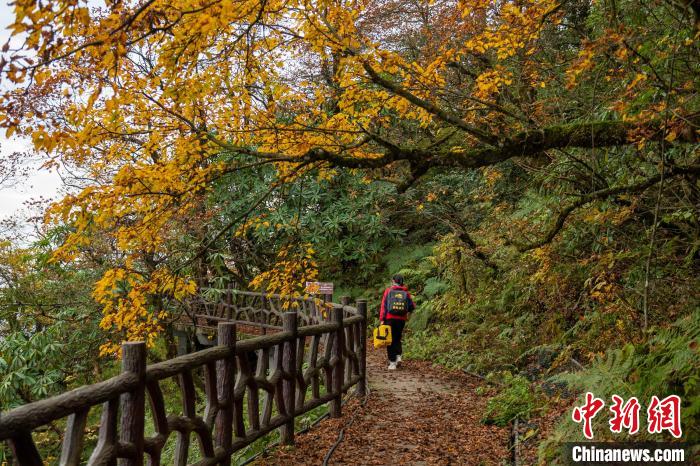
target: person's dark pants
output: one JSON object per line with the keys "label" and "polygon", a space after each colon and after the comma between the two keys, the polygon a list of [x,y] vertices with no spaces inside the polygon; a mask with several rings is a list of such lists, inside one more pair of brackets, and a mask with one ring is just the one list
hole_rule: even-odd
{"label": "person's dark pants", "polygon": [[385,323],[391,327],[392,342],[387,348],[387,352],[388,358],[390,362],[396,362],[397,355],[402,355],[402,335],[403,331],[406,321],[402,320],[393,319],[389,319]]}

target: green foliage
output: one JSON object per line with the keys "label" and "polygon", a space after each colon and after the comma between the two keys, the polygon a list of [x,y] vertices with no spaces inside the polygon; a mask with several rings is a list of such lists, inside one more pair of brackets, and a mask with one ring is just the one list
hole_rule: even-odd
{"label": "green foliage", "polygon": [[434,316],[433,307],[433,303],[430,301],[426,301],[417,306],[417,307],[407,324],[408,328],[414,331],[423,331],[427,328]]}
{"label": "green foliage", "polygon": [[514,375],[509,372],[502,372],[489,374],[489,379],[499,381],[501,385],[499,393],[493,397],[488,401],[484,417],[483,422],[500,426],[506,426],[516,418],[523,419],[529,419],[537,407],[537,402],[536,397],[531,388],[531,383],[524,377],[518,375]]}
{"label": "green foliage", "polygon": [[[697,444],[700,439],[700,356],[699,346],[700,336],[700,309],[692,313],[677,321],[667,328],[656,328],[647,342],[638,345],[628,344],[621,348],[610,349],[603,355],[596,358],[591,365],[578,372],[566,373],[553,377],[552,382],[566,383],[570,387],[582,393],[588,391],[608,401],[613,393],[625,399],[635,395],[643,406],[640,412],[644,413],[652,396],[664,397],[673,394],[680,395],[682,402],[681,411],[684,440],[690,444]],[[579,426],[564,418],[550,437],[540,447],[540,455],[548,461],[560,455],[560,442],[584,440]],[[594,420],[594,429],[596,437],[601,439],[612,438],[604,416]],[[649,435],[643,429],[634,437],[634,441],[647,440],[658,440],[658,436]],[[626,433],[615,435],[614,440],[633,440]]]}
{"label": "green foliage", "polygon": [[65,346],[56,326],[27,337],[17,333],[12,334],[0,340],[0,399],[4,408],[11,408],[31,400],[44,398],[65,388],[64,375],[59,369]]}
{"label": "green foliage", "polygon": [[[336,282],[336,294],[368,299],[372,324],[376,322],[381,294],[393,273],[402,273],[418,304],[404,344],[406,355],[484,374],[505,384],[487,406],[486,420],[504,426],[516,416],[530,418],[542,405],[542,394],[531,388],[541,379],[609,399],[612,393],[646,402],[651,395],[681,394],[683,401],[685,440],[697,441],[700,429],[699,360],[700,310],[700,191],[696,174],[665,176],[664,183],[628,193],[623,188],[658,175],[660,167],[698,166],[697,146],[660,143],[646,139],[635,147],[555,150],[481,170],[464,171],[434,166],[401,194],[387,181],[367,182],[366,176],[400,178],[405,160],[371,173],[337,168],[331,178],[313,170],[271,191],[270,186],[279,180],[276,167],[224,150],[216,161],[231,169],[219,178],[165,253],[148,260],[160,264],[206,245],[206,253],[183,269],[219,291],[230,284],[245,289],[252,278],[275,262],[277,251],[290,244],[311,244],[323,279]],[[684,108],[697,108],[696,50],[692,20],[679,29],[676,17],[690,19],[688,14],[657,2],[603,2],[565,1],[551,13],[565,15],[560,27],[542,30],[545,46],[536,52],[547,64],[547,74],[515,77],[521,85],[504,88],[497,101],[508,114],[538,107],[523,120],[524,128],[541,123],[537,115],[559,107],[562,126],[571,124],[577,114],[603,121],[626,117],[631,123],[641,108],[660,118],[667,108],[681,120]],[[14,406],[95,379],[112,368],[93,357],[104,337],[98,326],[99,314],[90,297],[90,287],[113,257],[113,249],[95,238],[81,262],[70,267],[47,260],[72,227],[64,226],[50,231],[41,241],[24,249],[0,242],[0,405]],[[628,44],[613,40],[604,46],[606,60],[595,63],[562,98],[566,66],[582,49],[609,34],[611,25],[615,31],[636,31]],[[522,252],[518,249],[545,237],[564,208],[601,190],[619,188],[618,193],[577,206],[543,246]],[[559,442],[581,439],[580,428],[566,419],[541,447],[545,462],[557,456]],[[611,72],[621,69],[616,59],[629,62],[634,74],[651,84],[638,92],[631,86],[622,102],[619,91],[631,83]],[[443,147],[446,161],[451,149],[460,148],[462,133],[446,137],[444,127],[427,137]],[[167,403],[176,410],[177,391],[166,392]],[[257,219],[257,226],[238,233],[239,225]],[[167,358],[166,342],[160,340],[156,355]],[[677,54],[656,53],[662,42]],[[456,66],[449,82],[464,79]],[[572,358],[585,369],[570,373]],[[419,128],[395,128],[405,136]],[[403,141],[410,152],[411,136]]]}
{"label": "green foliage", "polygon": [[695,312],[677,321],[669,328],[658,329],[647,345],[642,347],[637,362],[638,366],[629,376],[641,394],[666,394],[677,393],[684,399],[684,414],[691,423],[685,425],[700,434],[700,307]]}
{"label": "green foliage", "polygon": [[[100,273],[101,265],[85,261],[68,265],[49,261],[53,248],[62,240],[65,230],[58,228],[46,232],[39,240],[21,247],[18,242],[0,241],[0,407],[4,410],[52,396],[79,386],[101,380],[114,373],[114,361],[98,359],[99,347],[107,337],[99,327],[101,314],[91,297],[92,285]],[[51,427],[35,434],[37,445],[50,463],[60,452],[60,438],[57,433],[65,427],[65,419],[53,423]],[[86,449],[90,449],[95,440],[94,427],[99,420],[99,409],[93,409],[89,415]],[[4,443],[0,448],[0,463],[8,459]]]}
{"label": "green foliage", "polygon": [[408,276],[417,279],[418,283],[412,283],[412,286],[417,286],[428,278],[427,271],[423,265],[418,269],[413,268],[424,262],[421,260],[432,255],[434,243],[414,245],[401,243],[397,245],[384,253],[382,258],[386,268],[389,273],[403,273],[408,281]]}
{"label": "green foliage", "polygon": [[98,272],[86,264],[66,265],[49,262],[50,251],[57,232],[52,231],[44,238],[25,248],[15,247],[8,243],[0,244],[0,329],[0,406],[7,408],[44,398],[81,384],[91,382],[100,369],[95,356],[105,336],[99,328],[100,312],[91,300],[91,285]]}
{"label": "green foliage", "polygon": [[445,293],[449,288],[449,284],[445,283],[434,277],[430,277],[425,281],[425,285],[423,289],[423,293],[426,298],[430,299]]}
{"label": "green foliage", "polygon": [[553,380],[566,382],[572,387],[580,391],[590,391],[601,397],[609,399],[613,393],[625,397],[637,396],[643,404],[655,395],[661,398],[671,394],[678,394],[683,401],[683,419],[687,432],[694,432],[698,435],[700,407],[700,308],[696,311],[672,324],[670,327],[657,329],[646,343],[636,345],[628,344],[623,347],[609,350],[602,356],[597,357],[590,366],[583,371],[556,376]]}
{"label": "green foliage", "polygon": [[[594,160],[579,152],[536,173],[527,185],[519,185],[519,174],[507,173],[489,190],[477,179],[464,177],[463,188],[451,187],[447,198],[438,198],[425,207],[430,214],[463,225],[477,247],[499,265],[496,274],[474,254],[474,245],[465,241],[460,228],[441,232],[431,254],[406,272],[423,283],[419,305],[404,346],[408,355],[483,374],[512,374],[512,379],[488,405],[489,421],[506,424],[519,412],[531,415],[546,407],[544,394],[529,389],[546,378],[549,396],[568,396],[570,390],[590,391],[608,399],[612,393],[625,397],[636,396],[644,402],[652,395],[679,394],[683,400],[684,439],[698,440],[698,323],[699,288],[697,219],[691,198],[674,198],[664,191],[662,218],[658,228],[649,268],[648,313],[649,331],[643,332],[643,299],[654,196],[617,196],[587,205],[571,213],[562,229],[548,245],[522,254],[500,239],[507,235],[523,244],[522,237],[538,238],[552,224],[554,215],[562,208],[562,193],[636,182],[640,173],[629,170],[632,163],[647,176],[655,172],[653,164],[631,162],[634,154],[622,151]],[[561,442],[583,439],[579,426],[569,421],[569,410],[559,426],[541,446],[541,459],[546,463],[559,456]],[[451,175],[432,177],[429,190],[437,190]],[[489,201],[468,207],[468,199],[476,200],[482,192]],[[498,191],[503,177],[509,180],[510,191]],[[608,432],[604,415],[596,432]],[[673,157],[687,158],[687,153],[678,152]],[[450,210],[458,199],[460,208]],[[566,382],[569,390],[558,390]],[[687,188],[697,194],[697,186]]]}
{"label": "green foliage", "polygon": [[467,351],[459,348],[458,342],[455,341],[453,345],[450,345],[450,338],[444,338],[444,335],[438,334],[435,328],[433,327],[428,330],[416,332],[405,336],[405,340],[403,345],[404,355],[409,359],[417,359],[430,360],[449,368],[458,368],[463,367],[464,362],[469,356]]}
{"label": "green foliage", "polygon": [[[277,175],[274,167],[266,166],[237,171],[219,180],[209,199],[212,208],[220,213],[208,220],[208,231],[217,232],[233,221],[236,227],[248,220],[258,219],[255,225],[233,239],[222,238],[212,246],[208,259],[217,272],[214,279],[233,281],[239,287],[246,288],[249,282],[259,271],[268,269],[275,259],[275,252],[287,244],[309,244],[313,249],[324,280],[334,276],[340,279],[349,277],[367,279],[381,267],[383,253],[404,233],[403,226],[391,220],[395,190],[391,184],[378,182],[367,183],[361,175],[347,172],[339,173],[330,180],[319,180],[317,172],[308,173],[270,195],[265,196]],[[207,239],[194,234],[188,241],[195,244],[203,242]],[[249,212],[244,218],[240,218],[242,212]],[[257,203],[261,198],[267,201]]]}
{"label": "green foliage", "polygon": [[604,356],[596,358],[592,365],[584,371],[564,374],[553,377],[554,382],[565,382],[576,389],[590,391],[603,398],[609,399],[612,394],[617,394],[624,397],[641,395],[635,391],[632,383],[629,378],[636,366],[637,362],[634,345],[628,344],[623,347],[609,350]]}

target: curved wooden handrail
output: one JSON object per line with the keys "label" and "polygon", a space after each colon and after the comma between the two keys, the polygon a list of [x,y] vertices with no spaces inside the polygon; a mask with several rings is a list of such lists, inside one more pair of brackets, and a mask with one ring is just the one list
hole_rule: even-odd
{"label": "curved wooden handrail", "polygon": [[[236,321],[254,328],[276,331],[281,330],[283,313],[290,310],[297,310],[300,319],[299,327],[323,323],[333,310],[342,307],[346,317],[357,315],[357,309],[346,302],[342,304],[333,303],[313,296],[289,296],[272,293],[244,291],[229,289],[201,288],[199,296],[189,301],[185,311],[176,322],[176,327],[180,333],[185,328],[205,335],[214,333],[217,322],[223,321]],[[206,344],[206,339],[199,339],[200,342]],[[216,298],[212,299],[212,293]]]}
{"label": "curved wooden handrail", "polygon": [[100,404],[132,390],[140,384],[138,377],[131,373],[124,373],[92,385],[80,387],[53,397],[20,406],[8,412],[0,414],[0,439],[5,439],[20,431],[29,431],[53,421],[67,416],[87,405],[93,406]]}
{"label": "curved wooden handrail", "polygon": [[[356,307],[345,304],[324,303],[327,312],[304,316],[297,312],[279,312],[272,300],[296,299],[313,305],[301,309],[316,311],[317,300],[310,298],[293,298],[235,290],[235,294],[273,303],[270,309],[254,309],[250,312],[280,313],[281,329],[277,333],[236,341],[236,323],[218,317],[218,346],[146,366],[144,343],[124,343],[123,373],[102,382],[75,389],[47,399],[24,405],[0,414],[0,440],[7,440],[15,460],[24,465],[43,464],[31,436],[32,430],[68,416],[60,464],[79,464],[83,446],[85,422],[89,409],[102,404],[99,441],[88,464],[108,463],[118,458],[125,458],[127,464],[142,464],[144,454],[148,455],[152,464],[160,464],[161,451],[170,435],[182,429],[194,430],[200,440],[201,464],[211,464],[230,458],[232,454],[274,429],[279,427],[283,443],[293,442],[293,418],[326,402],[330,403],[331,415],[339,416],[341,394],[354,385],[359,393],[364,394],[366,368],[366,302],[359,300]],[[183,415],[168,415],[159,383],[175,377],[182,393]],[[178,435],[175,460],[178,465],[186,462],[191,435]],[[193,376],[202,376],[206,393],[204,415],[197,415],[197,398]],[[145,400],[149,401],[157,435],[146,438],[144,434]],[[256,421],[247,426],[243,419]],[[278,414],[272,418],[273,406]]]}

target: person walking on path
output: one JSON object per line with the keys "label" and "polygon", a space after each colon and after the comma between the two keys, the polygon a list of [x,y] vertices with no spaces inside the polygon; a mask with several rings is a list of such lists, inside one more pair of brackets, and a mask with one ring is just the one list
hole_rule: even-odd
{"label": "person walking on path", "polygon": [[385,290],[382,299],[380,311],[380,322],[391,327],[392,342],[387,348],[387,352],[389,363],[388,370],[394,370],[397,368],[397,364],[401,362],[402,350],[402,338],[403,330],[409,315],[415,309],[415,305],[407,288],[404,284],[403,275],[397,274],[392,277],[392,285]]}

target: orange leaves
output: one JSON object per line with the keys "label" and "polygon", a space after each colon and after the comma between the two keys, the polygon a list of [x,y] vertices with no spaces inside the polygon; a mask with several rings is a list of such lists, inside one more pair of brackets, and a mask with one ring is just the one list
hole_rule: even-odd
{"label": "orange leaves", "polygon": [[251,218],[246,221],[237,228],[234,234],[235,237],[242,237],[246,235],[250,230],[262,230],[271,226],[270,222],[265,219],[267,217],[264,215]]}
{"label": "orange leaves", "polygon": [[647,74],[645,73],[637,73],[634,77],[632,81],[627,85],[626,90],[629,91],[633,89],[640,83],[647,80],[648,78]]}
{"label": "orange leaves", "polygon": [[368,44],[357,31],[356,22],[364,7],[363,3],[352,0],[341,1],[325,0],[311,3],[301,1],[299,9],[291,14],[292,19],[298,21],[299,27],[305,38],[305,42],[322,56],[326,57],[338,52],[343,53],[350,51],[358,52],[362,46]]}
{"label": "orange leaves", "polygon": [[599,266],[607,266],[607,269],[594,276],[590,277],[585,281],[584,286],[587,291],[590,298],[595,301],[602,304],[615,302],[620,292],[620,286],[614,272],[610,270],[615,265],[615,259],[611,252],[599,257],[600,262]]}
{"label": "orange leaves", "polygon": [[566,84],[569,89],[575,87],[578,77],[583,73],[591,69],[594,65],[595,49],[594,44],[587,44],[579,53],[577,58],[566,72],[567,80]]}
{"label": "orange leaves", "polygon": [[534,249],[531,253],[532,258],[538,263],[538,269],[530,278],[531,282],[536,283],[544,283],[552,279],[551,272],[553,262],[554,262],[551,256],[552,253],[550,245]]}
{"label": "orange leaves", "polygon": [[[477,54],[483,54],[489,51],[494,51],[498,60],[504,60],[514,55],[520,50],[530,46],[531,42],[537,39],[544,24],[543,19],[549,17],[549,20],[555,23],[559,21],[559,17],[552,13],[559,3],[552,0],[529,0],[516,3],[506,2],[494,14],[498,16],[498,20],[494,22],[492,26],[486,26],[483,31],[478,32],[465,42],[466,49]],[[463,17],[469,16],[472,12],[488,10],[493,2],[486,2],[479,0],[465,1],[460,2]]]}
{"label": "orange leaves", "polygon": [[[605,34],[600,46],[592,37],[579,54],[564,28],[555,27],[563,15],[554,0],[425,2],[414,4],[352,0],[238,0],[230,3],[199,0],[109,2],[100,9],[89,9],[74,0],[59,0],[42,9],[34,0],[16,0],[13,31],[28,39],[23,51],[3,51],[4,77],[22,86],[0,97],[0,124],[9,138],[17,132],[31,137],[34,146],[60,165],[78,169],[86,189],[58,202],[48,213],[49,220],[70,225],[71,231],[56,258],[71,259],[98,238],[109,243],[119,261],[137,263],[146,255],[191,254],[175,247],[194,215],[213,215],[205,196],[229,168],[271,161],[278,171],[272,187],[294,180],[302,170],[318,170],[320,180],[335,176],[331,164],[309,163],[301,157],[315,150],[335,155],[334,160],[375,159],[395,153],[437,162],[444,156],[481,149],[480,142],[506,138],[521,129],[588,119],[552,100],[567,97],[559,85],[564,78],[571,87],[583,82],[603,51],[619,62],[635,62],[637,48],[627,48],[620,35]],[[258,276],[253,285],[289,292],[316,272],[312,255],[291,246],[280,251],[276,266]],[[606,70],[608,79],[621,78],[618,95],[599,104],[602,109],[618,99],[621,118],[654,117],[659,108],[649,104],[643,110],[629,108],[630,95],[644,92],[655,78],[651,69]],[[124,316],[148,306],[149,293],[185,293],[175,287],[146,285],[152,278],[142,278],[128,285],[141,294],[123,295],[130,309],[105,302],[107,313]],[[671,123],[665,135],[668,142],[683,137],[682,128]],[[696,88],[694,80],[681,81],[687,95]],[[144,317],[137,313],[127,321],[138,327]],[[107,277],[102,293],[115,283],[116,277]],[[37,66],[26,57],[39,57],[47,62]],[[565,76],[561,70],[573,57],[575,61]],[[540,56],[552,62],[541,67]],[[495,172],[486,182],[496,183]]]}
{"label": "orange leaves", "polygon": [[491,188],[493,188],[497,181],[503,177],[503,173],[499,169],[491,167],[492,168],[487,168],[483,170],[483,174],[485,182]]}
{"label": "orange leaves", "polygon": [[40,128],[32,132],[31,135],[32,142],[37,150],[42,150],[47,152],[51,152],[56,146],[57,140],[49,134],[42,126]]}
{"label": "orange leaves", "polygon": [[[55,260],[71,260],[77,257],[85,247],[91,245],[105,234],[111,237],[127,264],[139,263],[144,254],[162,253],[181,232],[178,228],[180,219],[191,213],[212,176],[217,176],[221,167],[216,164],[200,167],[201,160],[208,156],[207,147],[195,138],[155,162],[146,158],[122,165],[111,178],[111,182],[100,186],[88,186],[76,195],[68,196],[51,208],[47,214],[49,221],[70,224],[73,228],[63,244],[55,251]],[[137,273],[130,267],[109,269],[95,287],[94,297],[103,308],[102,328],[118,336],[102,349],[102,354],[114,354],[120,339],[143,340],[151,344],[161,329],[160,321],[166,316],[155,297],[170,297],[179,301],[195,292],[195,283],[170,274],[166,269],[160,269],[150,274]],[[110,169],[110,159],[99,161],[106,171]],[[99,173],[98,165],[90,167]]]}
{"label": "orange leaves", "polygon": [[[156,270],[149,277],[123,268],[108,269],[94,287],[93,297],[103,308],[103,317],[100,324],[101,328],[111,333],[116,333],[124,341],[145,341],[150,346],[162,330],[161,322],[167,315],[160,305],[163,298],[170,297],[181,300],[196,293],[196,286],[193,281],[175,276],[165,269]],[[115,354],[118,349],[118,339],[102,346],[101,355]]]}
{"label": "orange leaves", "polygon": [[499,93],[501,88],[502,87],[512,85],[512,73],[505,70],[502,66],[498,66],[493,70],[487,71],[478,76],[476,80],[476,88],[475,96],[481,99],[487,99]]}
{"label": "orange leaves", "polygon": [[[49,211],[49,220],[56,222],[71,222],[77,227],[61,250],[67,252],[77,249],[81,242],[76,240],[80,236],[88,239],[96,230],[112,234],[121,250],[128,253],[157,252],[177,233],[172,229],[177,219],[188,214],[206,189],[210,180],[220,174],[221,166],[217,164],[201,166],[201,161],[208,156],[208,146],[195,139],[182,144],[177,149],[155,161],[146,157],[140,160],[132,160],[132,164],[124,164],[116,152],[111,157],[123,165],[117,170],[113,170],[110,158],[105,158],[92,165],[97,177],[103,176],[101,169],[114,171],[109,182],[99,186],[88,186],[78,195],[66,197]],[[89,224],[80,218],[89,219]]]}
{"label": "orange leaves", "polygon": [[[31,30],[41,25],[57,33],[37,35],[39,54],[55,61],[49,70],[56,83],[47,78],[46,94],[64,95],[56,112],[65,116],[44,127],[47,136],[37,133],[35,145],[85,169],[106,188],[99,199],[110,203],[107,210],[129,202],[135,215],[162,216],[176,203],[155,201],[151,191],[176,196],[193,191],[202,192],[209,177],[193,172],[204,168],[222,145],[254,148],[293,159],[317,147],[359,158],[374,157],[382,148],[359,143],[369,127],[380,131],[400,120],[426,128],[437,123],[432,113],[371,81],[364,67],[369,64],[380,74],[425,101],[438,102],[440,90],[449,87],[450,66],[471,52],[477,55],[493,51],[499,61],[505,60],[537,39],[544,19],[556,21],[552,0],[536,0],[498,5],[482,0],[465,0],[457,7],[466,12],[459,37],[444,40],[428,26],[420,30],[428,42],[417,59],[407,57],[400,48],[381,43],[387,31],[369,31],[366,16],[383,7],[355,0],[326,0],[310,3],[303,0],[244,0],[223,4],[198,0],[107,5],[103,10],[89,10],[71,2],[50,23],[46,12],[40,12],[32,2],[21,0],[16,4],[17,22],[31,16],[26,26]],[[513,82],[509,67],[497,62],[484,71],[465,97],[493,97]],[[429,18],[438,24],[453,16],[455,5],[435,5],[444,18]],[[292,173],[296,165],[293,160],[278,165],[281,179]],[[122,170],[125,165],[136,168],[128,178]],[[29,126],[38,118],[27,118],[23,123]],[[200,142],[208,138],[217,141],[208,145]],[[121,243],[136,247],[131,239]]]}
{"label": "orange leaves", "polygon": [[102,87],[98,86],[91,94],[88,98],[87,101],[85,108],[85,112],[91,112],[94,107],[95,102],[96,102],[100,95],[102,91]]}
{"label": "orange leaves", "polygon": [[[314,259],[315,252],[309,244],[284,245],[278,252],[276,262],[272,268],[257,275],[250,283],[250,287],[270,293],[275,293],[286,296],[297,297],[303,294],[305,281],[316,281],[318,277],[317,265]],[[294,303],[290,301],[284,304],[285,308]]]}

